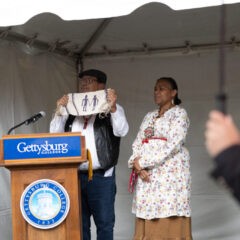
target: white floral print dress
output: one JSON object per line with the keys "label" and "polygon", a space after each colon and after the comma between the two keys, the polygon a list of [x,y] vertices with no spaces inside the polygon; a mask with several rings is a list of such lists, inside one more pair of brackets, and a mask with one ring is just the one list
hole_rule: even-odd
{"label": "white floral print dress", "polygon": [[[133,153],[128,162],[129,167],[132,168],[133,160],[137,157],[142,157],[139,161],[141,168],[147,168],[150,176],[150,183],[142,180],[139,176],[137,180],[135,188],[132,209],[133,212],[137,217],[145,219],[164,218],[172,216],[183,216],[190,217],[191,213],[190,204],[191,178],[190,169],[190,158],[188,150],[184,146],[186,136],[189,125],[189,120],[186,111],[177,105],[164,113],[163,117],[157,118],[158,110],[148,113],[145,117],[135,140],[132,146],[133,150]],[[149,139],[147,143],[141,142],[145,139],[144,130],[152,124],[153,124],[153,119],[156,119],[154,123],[154,137],[167,139],[167,141],[159,139]]]}

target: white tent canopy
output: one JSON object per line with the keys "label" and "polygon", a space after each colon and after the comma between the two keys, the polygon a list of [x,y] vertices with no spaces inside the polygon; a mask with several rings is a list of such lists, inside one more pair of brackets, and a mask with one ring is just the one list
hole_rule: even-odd
{"label": "white tent canopy", "polygon": [[[209,177],[209,172],[212,167],[212,162],[205,151],[204,140],[205,124],[209,110],[215,107],[215,97],[218,81],[220,5],[222,1],[215,3],[209,1],[163,1],[152,3],[148,1],[112,1],[105,5],[102,1],[73,1],[68,1],[69,10],[74,9],[76,14],[71,15],[72,20],[66,21],[62,19],[71,19],[59,12],[66,8],[63,1],[58,1],[54,8],[50,8],[51,1],[41,1],[42,10],[22,15],[23,9],[31,10],[31,6],[38,7],[36,2],[24,1],[14,10],[14,2],[9,1],[7,7],[1,5],[0,24],[0,79],[1,84],[0,93],[1,104],[0,113],[0,131],[2,136],[11,127],[42,110],[47,113],[47,117],[30,126],[18,128],[15,133],[47,132],[50,120],[54,111],[56,100],[66,93],[77,91],[77,78],[78,66],[85,69],[96,68],[105,71],[108,76],[108,86],[117,90],[119,102],[125,109],[130,127],[129,135],[121,140],[121,150],[117,172],[118,191],[116,205],[116,217],[115,240],[130,240],[134,229],[134,217],[131,213],[131,195],[127,192],[129,173],[126,162],[131,152],[131,146],[144,115],[155,107],[152,98],[152,90],[156,79],[162,76],[172,76],[177,80],[179,87],[179,94],[190,117],[191,125],[186,145],[190,151],[193,180],[192,188],[193,234],[195,240],[236,240],[240,238],[239,221],[239,209],[235,202],[223,188],[215,184]],[[226,74],[227,78],[226,89],[229,97],[228,108],[236,121],[240,120],[239,104],[240,72],[239,64],[240,60],[240,36],[239,23],[240,3],[227,5],[226,32],[225,40],[226,48]],[[11,212],[9,172],[0,167],[1,196],[0,203],[0,224],[1,240],[11,240]],[[177,11],[181,7],[169,3],[190,2],[194,8]],[[11,16],[11,22],[2,22],[1,16]],[[76,5],[80,3],[90,4],[87,9]],[[26,17],[19,22],[15,21],[19,15]],[[212,7],[203,7],[197,3],[208,4]],[[82,18],[86,20],[73,20]],[[103,15],[103,9],[107,11]]]}
{"label": "white tent canopy", "polygon": [[[41,13],[48,12],[53,13],[59,16],[65,20],[76,20],[91,19],[106,18],[120,16],[129,14],[137,8],[147,3],[152,2],[151,0],[120,0],[116,1],[106,0],[83,0],[79,1],[75,0],[50,0],[52,1],[44,0],[39,1],[23,0],[19,1],[15,0],[11,0],[1,3],[0,26],[5,26],[22,24],[32,17],[36,15]],[[236,0],[227,0],[223,1],[219,0],[187,0],[183,1],[167,0],[162,0],[153,2],[160,2],[170,7],[175,10],[189,9],[196,8],[214,6],[222,4],[223,2],[227,4],[240,2]]]}
{"label": "white tent canopy", "polygon": [[[164,5],[157,3],[151,3],[137,9],[137,10],[130,15],[122,17],[77,21],[64,21],[54,14],[48,13],[43,13],[36,16],[23,25],[13,26],[10,28],[0,28],[1,39],[17,40],[26,43],[26,51],[37,54],[37,51],[33,47],[47,51],[54,51],[66,55],[71,55],[77,57],[94,57],[132,55],[146,54],[178,52],[185,52],[190,53],[201,50],[218,49],[219,39],[220,7],[214,7],[177,11],[175,11]],[[239,13],[240,11],[239,4],[227,5],[226,34],[226,44],[231,47],[238,44],[240,38],[238,28]]]}

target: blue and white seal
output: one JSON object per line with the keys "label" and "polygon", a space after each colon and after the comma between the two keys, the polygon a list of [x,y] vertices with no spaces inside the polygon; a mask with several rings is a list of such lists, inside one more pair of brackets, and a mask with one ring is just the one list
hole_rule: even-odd
{"label": "blue and white seal", "polygon": [[55,181],[47,179],[42,179],[36,181],[32,183],[26,188],[22,194],[20,202],[20,206],[22,214],[24,218],[28,223],[37,228],[44,229],[48,229],[53,228],[59,225],[66,218],[69,211],[70,206],[70,202],[68,194],[64,187],[62,185]]}

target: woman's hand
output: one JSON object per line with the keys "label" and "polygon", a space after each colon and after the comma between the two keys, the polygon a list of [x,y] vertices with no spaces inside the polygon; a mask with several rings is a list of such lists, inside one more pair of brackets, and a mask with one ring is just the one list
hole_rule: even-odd
{"label": "woman's hand", "polygon": [[133,167],[136,171],[138,173],[142,170],[139,164],[140,157],[136,157],[133,162]]}
{"label": "woman's hand", "polygon": [[150,179],[149,174],[147,170],[141,170],[138,174],[139,176],[143,181],[150,182]]}
{"label": "woman's hand", "polygon": [[141,168],[139,164],[140,157],[138,157],[134,159],[133,163],[133,167],[136,171],[139,176],[143,181],[150,182],[150,179],[149,174],[147,170]]}

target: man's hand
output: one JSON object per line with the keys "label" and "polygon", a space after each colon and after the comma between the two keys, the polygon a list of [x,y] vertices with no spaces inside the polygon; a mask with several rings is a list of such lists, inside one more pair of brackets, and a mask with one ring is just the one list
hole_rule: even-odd
{"label": "man's hand", "polygon": [[65,95],[57,101],[57,108],[61,105],[65,107],[67,105],[69,97],[67,96],[69,95]]}
{"label": "man's hand", "polygon": [[205,134],[206,140],[205,144],[208,151],[210,155],[214,157],[227,148],[231,146],[236,144],[240,144],[240,136],[239,132],[232,119],[230,116],[226,116],[220,112],[218,111],[211,111],[209,115],[209,119],[206,124],[206,129]]}
{"label": "man's hand", "polygon": [[65,95],[57,101],[57,106],[56,113],[59,117],[61,115],[60,112],[60,106],[64,106],[65,107],[67,105],[69,97],[67,96],[69,95]]}
{"label": "man's hand", "polygon": [[117,108],[116,105],[117,99],[117,95],[115,90],[110,88],[108,89],[107,90],[107,100],[110,104],[111,108],[111,113],[112,113],[116,112]]}

